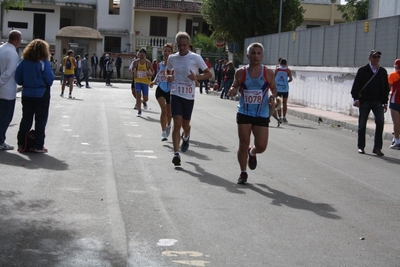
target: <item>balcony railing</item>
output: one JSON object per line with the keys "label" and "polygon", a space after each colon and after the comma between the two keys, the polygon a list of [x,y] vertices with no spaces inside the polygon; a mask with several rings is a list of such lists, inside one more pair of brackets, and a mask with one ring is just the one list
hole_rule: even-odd
{"label": "balcony railing", "polygon": [[97,0],[55,0],[31,0],[31,3],[34,4],[55,4],[59,5],[76,6],[92,6],[96,7],[97,3]]}
{"label": "balcony railing", "polygon": [[135,39],[135,47],[136,49],[140,49],[141,47],[145,47],[149,46],[154,47],[161,47],[165,44],[167,43],[171,43],[174,44],[175,40],[174,41],[174,37],[165,37],[147,36],[136,36]]}
{"label": "balcony railing", "polygon": [[172,11],[176,12],[195,13],[200,13],[200,9],[201,7],[202,1],[193,1],[169,0],[136,0],[135,3],[135,9],[153,10]]}

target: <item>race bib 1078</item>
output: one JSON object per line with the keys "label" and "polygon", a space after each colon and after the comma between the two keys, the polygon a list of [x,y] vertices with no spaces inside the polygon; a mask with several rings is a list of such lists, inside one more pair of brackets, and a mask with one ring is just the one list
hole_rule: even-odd
{"label": "race bib 1078", "polygon": [[243,90],[244,103],[247,104],[261,104],[263,99],[263,91],[261,90]]}

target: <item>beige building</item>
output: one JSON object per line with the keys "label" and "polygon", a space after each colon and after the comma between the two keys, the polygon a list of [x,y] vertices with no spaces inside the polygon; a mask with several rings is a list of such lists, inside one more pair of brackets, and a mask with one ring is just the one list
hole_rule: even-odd
{"label": "beige building", "polygon": [[174,43],[174,36],[179,31],[185,31],[189,33],[189,35],[193,36],[195,32],[210,34],[208,27],[201,14],[200,9],[202,2],[201,0],[182,1],[170,0],[158,1],[160,0],[136,0],[134,3],[131,26],[131,39],[133,46],[131,46],[131,51],[135,51],[144,46],[161,46],[167,42]]}
{"label": "beige building", "polygon": [[331,25],[342,23],[346,22],[342,17],[342,13],[337,10],[337,5],[341,2],[338,0],[305,0],[301,2],[301,5],[305,10],[303,23],[296,29],[299,30],[306,29],[315,27]]}

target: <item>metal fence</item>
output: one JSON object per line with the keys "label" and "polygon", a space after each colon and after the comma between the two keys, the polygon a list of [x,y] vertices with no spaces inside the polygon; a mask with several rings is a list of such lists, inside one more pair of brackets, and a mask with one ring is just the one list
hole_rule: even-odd
{"label": "metal fence", "polygon": [[[377,49],[382,52],[382,56],[380,64],[387,67],[392,66],[395,59],[400,57],[400,48],[398,44],[400,40],[400,16],[389,17],[320,27],[304,30],[295,31],[249,38],[245,40],[245,47],[254,42],[259,42],[263,44],[265,49],[263,64],[270,65],[274,65],[278,63],[278,58],[286,58],[289,65],[304,66],[358,67],[367,63],[370,50]],[[365,31],[366,22],[369,24],[368,31]],[[247,62],[246,54],[243,61]]]}

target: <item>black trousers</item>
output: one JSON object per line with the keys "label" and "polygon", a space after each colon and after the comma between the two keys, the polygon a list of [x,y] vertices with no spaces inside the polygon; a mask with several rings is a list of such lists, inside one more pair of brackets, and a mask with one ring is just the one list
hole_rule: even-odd
{"label": "black trousers", "polygon": [[35,121],[35,127],[34,125],[36,139],[35,142],[35,148],[40,150],[44,147],[45,132],[45,128],[47,123],[49,111],[50,99],[50,88],[47,89],[43,96],[39,98],[33,97],[22,97],[22,117],[17,137],[18,141],[18,147],[24,147],[25,143],[25,135],[29,132],[31,128],[33,123],[33,118]]}

